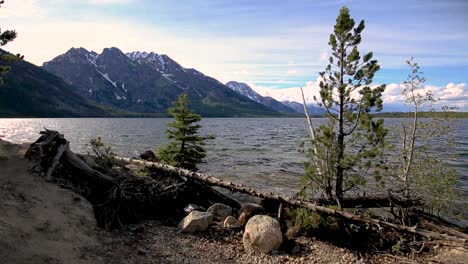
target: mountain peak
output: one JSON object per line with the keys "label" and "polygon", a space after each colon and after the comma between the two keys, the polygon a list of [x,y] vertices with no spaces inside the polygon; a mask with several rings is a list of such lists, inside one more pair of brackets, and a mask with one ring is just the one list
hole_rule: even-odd
{"label": "mountain peak", "polygon": [[115,47],[110,47],[112,48],[104,48],[101,54],[101,56],[110,55],[116,55],[120,56],[122,55],[126,56],[121,50]]}
{"label": "mountain peak", "polygon": [[259,94],[255,91],[247,84],[242,82],[231,81],[224,84],[228,87],[239,94],[243,95],[256,102],[264,105],[274,110],[279,112],[294,113],[295,110],[281,103],[270,97],[264,97]]}
{"label": "mountain peak", "polygon": [[43,63],[43,66],[47,66],[49,63],[54,62],[62,62],[66,61],[70,63],[88,62],[93,63],[99,55],[95,52],[93,51],[89,51],[83,47],[77,48],[73,47],[63,54],[53,59],[52,61]]}

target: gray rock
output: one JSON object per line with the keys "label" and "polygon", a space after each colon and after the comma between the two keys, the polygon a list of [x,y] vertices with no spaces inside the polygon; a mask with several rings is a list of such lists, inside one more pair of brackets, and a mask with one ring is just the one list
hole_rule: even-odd
{"label": "gray rock", "polygon": [[250,253],[270,253],[271,251],[279,249],[283,241],[282,236],[280,225],[276,220],[269,216],[263,215],[256,215],[249,219],[244,231],[243,240],[244,249]]}
{"label": "gray rock", "polygon": [[243,204],[239,210],[239,215],[238,219],[241,224],[244,225],[247,223],[250,218],[256,215],[264,214],[265,212],[264,208],[260,205],[251,203],[245,203],[247,204]]}
{"label": "gray rock", "polygon": [[223,225],[226,228],[233,229],[242,227],[242,225],[236,218],[232,216],[229,216],[225,218]]}
{"label": "gray rock", "polygon": [[213,220],[213,215],[205,212],[195,211],[193,211],[183,219],[179,224],[179,228],[182,232],[186,232],[191,233],[199,231],[203,231],[207,230],[210,224],[212,224]]}
{"label": "gray rock", "polygon": [[226,217],[233,215],[232,214],[233,209],[230,207],[221,203],[216,203],[214,204],[208,208],[207,213],[210,213],[214,215],[214,220],[219,221],[223,221],[227,218]]}

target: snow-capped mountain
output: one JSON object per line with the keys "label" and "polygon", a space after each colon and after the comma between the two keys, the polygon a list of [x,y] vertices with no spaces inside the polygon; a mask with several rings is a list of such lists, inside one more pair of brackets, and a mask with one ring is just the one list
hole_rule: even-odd
{"label": "snow-capped mountain", "polygon": [[[293,101],[282,101],[284,102],[280,102],[290,108],[294,109],[296,112],[305,114],[303,104]],[[316,105],[311,104],[307,104],[307,109],[309,114],[313,116],[322,116],[325,112],[325,110],[321,108]]]}
{"label": "snow-capped mountain", "polygon": [[236,93],[218,81],[193,69],[186,69],[166,55],[162,55],[152,52],[134,52],[125,54],[117,48],[105,48],[101,54],[81,48],[73,48],[64,54],[57,57],[43,65],[44,69],[62,78],[68,83],[76,87],[78,93],[98,103],[136,112],[157,113],[165,113],[168,109],[181,93],[187,93],[192,103],[192,108],[197,112],[205,116],[238,116],[277,115],[277,113],[265,106]]}
{"label": "snow-capped mountain", "polygon": [[253,90],[250,86],[245,83],[241,83],[233,81],[227,82],[226,86],[230,88],[234,91],[242,95],[247,97],[252,100],[268,107],[278,112],[293,113],[298,112],[293,109],[270,97],[264,97],[259,94]]}

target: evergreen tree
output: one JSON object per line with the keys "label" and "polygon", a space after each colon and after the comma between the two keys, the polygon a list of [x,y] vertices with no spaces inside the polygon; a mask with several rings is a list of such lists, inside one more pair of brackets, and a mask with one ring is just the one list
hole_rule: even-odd
{"label": "evergreen tree", "polygon": [[161,160],[173,166],[180,167],[191,170],[197,170],[197,164],[201,163],[206,156],[205,141],[214,138],[213,136],[198,136],[198,130],[201,126],[193,123],[200,122],[201,118],[200,115],[196,114],[191,110],[188,107],[189,102],[187,98],[187,94],[180,94],[178,101],[173,102],[174,107],[169,108],[169,113],[174,117],[175,121],[167,124],[169,128],[166,132],[168,138],[170,142],[166,147],[159,149],[158,156]]}
{"label": "evergreen tree", "polygon": [[371,112],[382,110],[382,94],[385,89],[385,84],[372,89],[371,85],[374,75],[380,68],[376,60],[372,60],[373,52],[368,53],[362,57],[357,48],[361,41],[361,34],[366,26],[362,20],[355,28],[355,21],[351,18],[347,7],[342,7],[338,16],[333,32],[330,36],[329,44],[332,49],[332,54],[329,59],[329,63],[324,71],[320,73],[322,80],[320,84],[320,97],[319,105],[326,110],[329,123],[317,129],[315,138],[311,140],[314,147],[309,152],[310,159],[305,164],[307,184],[320,190],[330,199],[341,201],[345,192],[366,184],[366,172],[371,172],[379,177],[378,155],[383,153],[382,146],[386,132],[383,126],[383,120],[373,121]]}
{"label": "evergreen tree", "polygon": [[[7,30],[2,32],[0,28],[0,47],[1,47],[12,41],[16,38],[17,34],[16,31],[12,30]],[[2,54],[0,57],[0,63],[3,62],[8,62],[15,61],[23,58],[19,54],[15,56],[8,54]],[[1,76],[5,74],[9,71],[10,67],[10,66],[0,64],[0,86],[3,82],[3,78]],[[0,2],[0,8],[3,3],[5,2],[2,0]]]}

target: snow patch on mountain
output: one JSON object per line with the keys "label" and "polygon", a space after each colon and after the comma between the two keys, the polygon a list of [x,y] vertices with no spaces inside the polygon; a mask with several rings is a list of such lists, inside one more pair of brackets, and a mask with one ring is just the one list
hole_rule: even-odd
{"label": "snow patch on mountain", "polygon": [[108,75],[107,73],[103,73],[97,69],[95,70],[103,76],[103,78],[104,78],[109,82],[116,88],[117,88],[117,83],[111,80]]}
{"label": "snow patch on mountain", "polygon": [[240,94],[243,95],[256,102],[261,103],[261,96],[252,89],[246,84],[244,83],[240,83],[232,81],[227,83],[226,82],[226,86],[230,88]]}

